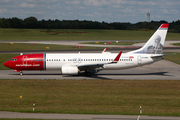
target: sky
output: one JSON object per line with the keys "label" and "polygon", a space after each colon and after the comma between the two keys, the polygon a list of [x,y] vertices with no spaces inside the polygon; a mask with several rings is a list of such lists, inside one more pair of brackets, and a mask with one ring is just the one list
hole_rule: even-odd
{"label": "sky", "polygon": [[39,20],[49,20],[49,19],[53,20],[57,19],[62,20],[73,20],[77,19],[82,21],[84,20],[97,21],[101,22],[104,21],[109,23],[114,22],[126,22],[135,23],[140,22],[147,21],[147,19],[146,15],[149,11],[150,15],[150,20],[157,21],[164,20],[170,22],[180,20],[180,0],[0,0],[0,18],[9,18],[16,17],[22,19],[24,19],[31,16],[35,17]]}

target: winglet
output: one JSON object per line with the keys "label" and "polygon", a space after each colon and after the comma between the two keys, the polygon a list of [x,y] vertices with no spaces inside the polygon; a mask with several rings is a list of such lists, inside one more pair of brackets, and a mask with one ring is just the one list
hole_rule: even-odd
{"label": "winglet", "polygon": [[116,57],[113,61],[113,62],[110,63],[117,63],[119,60],[121,56],[122,52],[122,50]]}
{"label": "winglet", "polygon": [[120,61],[119,60],[122,53],[122,50],[116,57],[114,60],[114,62]]}
{"label": "winglet", "polygon": [[105,48],[102,52],[102,53],[106,52],[107,48]]}

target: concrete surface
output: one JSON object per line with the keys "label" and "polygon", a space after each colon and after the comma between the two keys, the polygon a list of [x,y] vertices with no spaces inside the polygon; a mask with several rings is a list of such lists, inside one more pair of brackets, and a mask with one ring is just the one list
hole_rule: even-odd
{"label": "concrete surface", "polygon": [[20,76],[18,72],[14,72],[13,70],[1,70],[0,73],[0,79],[44,79],[42,80],[47,79],[109,79],[128,80],[180,80],[180,65],[174,63],[169,61],[163,60],[161,60],[150,65],[146,65],[142,67],[133,68],[129,69],[119,70],[103,70],[95,74],[90,77],[87,77],[83,74],[77,75],[75,76],[61,75],[60,69],[59,71],[23,71],[23,76]]}

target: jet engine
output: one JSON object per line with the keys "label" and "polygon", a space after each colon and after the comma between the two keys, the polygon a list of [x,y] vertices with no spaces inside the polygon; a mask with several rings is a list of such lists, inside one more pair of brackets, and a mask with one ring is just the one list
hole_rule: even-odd
{"label": "jet engine", "polygon": [[75,66],[62,66],[61,70],[62,74],[69,75],[77,75],[78,73],[78,68]]}

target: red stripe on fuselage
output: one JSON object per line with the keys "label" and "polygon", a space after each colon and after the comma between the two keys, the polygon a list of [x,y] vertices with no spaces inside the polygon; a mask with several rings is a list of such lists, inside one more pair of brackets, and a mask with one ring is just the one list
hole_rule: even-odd
{"label": "red stripe on fuselage", "polygon": [[44,66],[45,68],[44,64],[45,60],[44,58],[44,54],[28,54],[26,55],[22,55],[14,57],[12,58],[17,60],[15,61],[11,61],[13,60],[8,61],[9,66],[8,67],[12,69],[19,70],[44,70]]}

